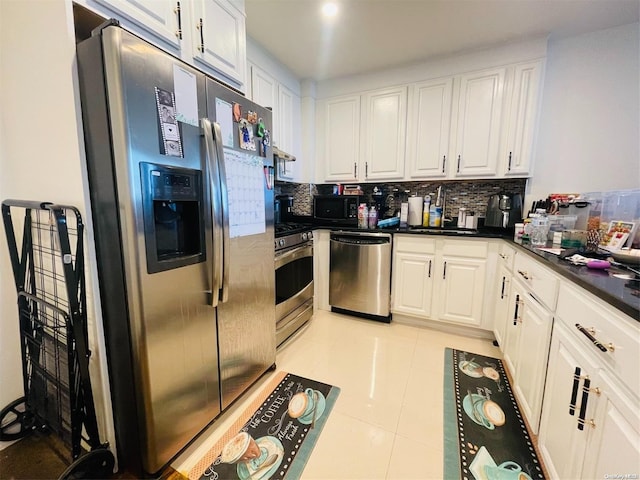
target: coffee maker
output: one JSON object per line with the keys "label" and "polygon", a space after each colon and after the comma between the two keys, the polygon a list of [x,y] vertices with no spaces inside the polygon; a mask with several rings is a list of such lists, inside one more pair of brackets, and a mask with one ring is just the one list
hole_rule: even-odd
{"label": "coffee maker", "polygon": [[486,214],[485,222],[485,226],[489,227],[504,228],[514,228],[516,223],[522,221],[522,194],[518,193],[513,194],[503,193],[498,194],[494,194],[489,197]]}

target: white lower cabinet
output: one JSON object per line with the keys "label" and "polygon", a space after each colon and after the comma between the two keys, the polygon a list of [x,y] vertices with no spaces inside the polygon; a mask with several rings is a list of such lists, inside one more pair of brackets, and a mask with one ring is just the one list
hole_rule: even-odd
{"label": "white lower cabinet", "polygon": [[586,428],[591,428],[592,430],[584,465],[583,478],[607,478],[614,474],[636,474],[636,479],[640,471],[640,405],[629,397],[621,393],[621,385],[604,371],[598,378],[597,387],[601,389],[601,394],[597,401],[597,409],[593,423],[589,420]]}
{"label": "white lower cabinet", "polygon": [[427,241],[424,245],[418,246],[420,251],[403,251],[403,249],[411,249],[411,243],[396,239],[392,281],[393,289],[393,312],[431,318],[435,267],[435,241]]}
{"label": "white lower cabinet", "polygon": [[450,255],[442,255],[438,263],[438,273],[442,275],[439,285],[438,301],[439,299],[438,319],[460,324],[479,326],[482,320],[483,299],[486,276],[486,258],[467,258]]}
{"label": "white lower cabinet", "polygon": [[434,239],[427,236],[413,235],[394,235],[394,245],[392,291],[392,313],[405,314],[420,319],[436,320],[457,325],[481,327],[486,277],[486,265],[488,253],[488,242],[481,240],[459,240],[452,237]]}
{"label": "white lower cabinet", "polygon": [[525,290],[519,283],[512,281],[509,292],[508,301],[507,317],[505,323],[504,337],[503,341],[500,345],[503,355],[503,360],[508,370],[513,374],[516,370],[516,363],[521,331],[520,325],[522,321],[522,307],[526,293]]}
{"label": "white lower cabinet", "polygon": [[506,339],[507,324],[509,315],[510,290],[512,279],[512,270],[516,253],[514,249],[505,242],[500,242],[497,262],[497,276],[494,285],[494,299],[493,306],[494,310],[493,321],[493,329],[496,340],[502,348]]}
{"label": "white lower cabinet", "polygon": [[[552,327],[558,279],[551,272],[536,261],[525,254],[517,254],[514,263],[514,271],[509,297],[509,302],[504,341],[501,345],[504,362],[513,379],[513,388],[521,409],[530,426],[533,433],[537,434],[539,426]],[[546,279],[541,285],[538,279]]]}
{"label": "white lower cabinet", "polygon": [[[571,336],[560,324],[556,324],[551,345],[542,418],[539,439],[539,448],[551,478],[580,478],[590,429],[579,429],[578,421],[582,404],[582,387],[586,377],[593,378],[597,371],[596,365],[582,349],[577,346]],[[585,418],[592,418],[594,405],[592,401],[585,406]]]}
{"label": "white lower cabinet", "polygon": [[539,440],[539,448],[552,478],[624,478],[615,475],[634,474],[640,473],[640,416],[637,400],[625,394],[625,387],[605,371],[593,352],[588,352],[577,346],[575,336],[562,325],[555,328],[551,351],[543,414]]}
{"label": "white lower cabinet", "polygon": [[498,273],[494,290],[494,335],[499,345],[503,346],[506,339],[506,334],[509,311],[509,297],[512,278],[511,272],[504,266],[499,266]]}
{"label": "white lower cabinet", "polygon": [[562,283],[558,299],[557,317],[554,325],[538,445],[551,478],[636,478],[640,472],[640,398],[638,394],[638,368],[640,356],[640,326],[637,320],[626,316],[589,293],[566,282]]}
{"label": "white lower cabinet", "polygon": [[525,300],[522,308],[518,347],[515,356],[514,390],[519,401],[522,412],[528,420],[533,433],[538,433],[546,371],[553,319],[553,315],[538,303],[530,294]]}

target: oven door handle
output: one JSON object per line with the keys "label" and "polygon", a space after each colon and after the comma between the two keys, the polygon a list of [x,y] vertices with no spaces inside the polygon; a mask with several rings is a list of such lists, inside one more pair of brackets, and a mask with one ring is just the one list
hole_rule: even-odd
{"label": "oven door handle", "polygon": [[308,257],[313,257],[313,246],[311,245],[301,247],[292,249],[282,254],[276,255],[275,260],[275,267],[276,269],[301,258]]}

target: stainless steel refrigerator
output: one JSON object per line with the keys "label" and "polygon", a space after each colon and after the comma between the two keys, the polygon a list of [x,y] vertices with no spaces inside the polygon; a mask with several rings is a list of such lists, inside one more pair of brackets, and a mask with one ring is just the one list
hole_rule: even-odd
{"label": "stainless steel refrigerator", "polygon": [[273,199],[273,157],[269,139],[272,113],[114,24],[102,26],[76,47],[97,262],[119,462],[130,471],[155,474],[268,369],[275,366],[275,329]]}

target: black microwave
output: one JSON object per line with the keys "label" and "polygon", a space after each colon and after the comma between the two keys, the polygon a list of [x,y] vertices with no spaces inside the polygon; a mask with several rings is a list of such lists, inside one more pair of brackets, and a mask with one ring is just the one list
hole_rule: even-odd
{"label": "black microwave", "polygon": [[358,206],[362,203],[366,203],[365,197],[357,195],[315,195],[313,202],[313,216],[316,223],[325,223],[329,225],[357,226],[358,218]]}

